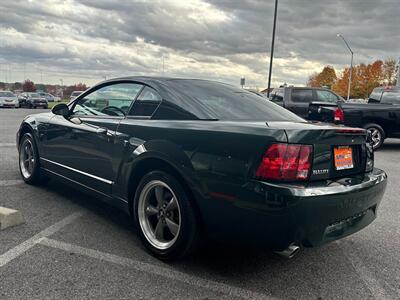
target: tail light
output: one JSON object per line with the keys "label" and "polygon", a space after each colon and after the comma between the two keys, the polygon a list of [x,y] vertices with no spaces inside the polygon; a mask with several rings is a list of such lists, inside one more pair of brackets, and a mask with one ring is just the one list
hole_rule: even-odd
{"label": "tail light", "polygon": [[334,113],[334,121],[339,122],[344,122],[344,114],[343,110],[339,107],[337,107]]}
{"label": "tail light", "polygon": [[263,179],[275,180],[292,181],[307,180],[310,174],[312,154],[312,146],[307,145],[277,143],[271,145],[266,151],[256,172],[256,177]]}

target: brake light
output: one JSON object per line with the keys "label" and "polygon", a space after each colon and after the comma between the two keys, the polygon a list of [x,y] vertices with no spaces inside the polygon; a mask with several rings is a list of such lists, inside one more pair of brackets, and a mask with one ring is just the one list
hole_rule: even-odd
{"label": "brake light", "polygon": [[307,145],[276,143],[271,145],[266,151],[256,172],[256,177],[264,179],[290,181],[307,180],[310,174],[312,154],[312,146]]}
{"label": "brake light", "polygon": [[338,109],[337,107],[334,113],[334,121],[339,122],[344,122],[344,113],[342,109],[338,107]]}

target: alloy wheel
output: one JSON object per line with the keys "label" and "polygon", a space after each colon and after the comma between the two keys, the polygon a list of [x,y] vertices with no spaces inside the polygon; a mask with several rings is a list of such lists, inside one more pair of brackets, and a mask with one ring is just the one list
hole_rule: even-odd
{"label": "alloy wheel", "polygon": [[35,162],[34,148],[32,143],[29,139],[25,139],[21,145],[20,148],[20,153],[19,157],[21,172],[25,179],[31,177],[34,171],[36,160]]}
{"label": "alloy wheel", "polygon": [[154,180],[147,183],[143,188],[139,196],[138,203],[138,218],[140,226],[145,237],[151,245],[160,250],[164,250],[169,248],[174,244],[178,237],[181,227],[181,214],[178,199],[172,189],[165,182],[158,180]]}
{"label": "alloy wheel", "polygon": [[382,135],[381,131],[378,128],[372,127],[367,129],[370,134],[372,139],[372,145],[375,150],[380,144],[382,139]]}

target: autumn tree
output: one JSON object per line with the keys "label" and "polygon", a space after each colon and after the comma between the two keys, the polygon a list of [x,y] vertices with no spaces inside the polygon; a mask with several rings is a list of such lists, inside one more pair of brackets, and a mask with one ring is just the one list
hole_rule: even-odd
{"label": "autumn tree", "polygon": [[333,86],[337,79],[336,73],[333,67],[328,65],[324,67],[322,71],[320,73],[316,73],[310,76],[308,82],[307,81],[307,86],[314,87],[320,87],[324,86],[330,88]]}
{"label": "autumn tree", "polygon": [[396,76],[398,71],[398,67],[395,59],[391,58],[390,58],[386,60],[383,65],[383,78],[386,84],[391,85],[395,85],[396,83]]}
{"label": "autumn tree", "polygon": [[36,86],[35,86],[34,82],[33,82],[28,79],[23,83],[23,91],[26,92],[35,92],[36,90]]}

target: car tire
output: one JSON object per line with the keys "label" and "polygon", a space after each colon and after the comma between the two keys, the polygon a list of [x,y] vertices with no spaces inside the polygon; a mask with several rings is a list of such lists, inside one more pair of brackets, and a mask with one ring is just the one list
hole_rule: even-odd
{"label": "car tire", "polygon": [[38,185],[47,182],[47,178],[41,174],[39,156],[35,139],[34,138],[31,133],[25,133],[21,139],[18,149],[19,151],[19,169],[22,177],[25,182],[32,185]]}
{"label": "car tire", "polygon": [[134,219],[142,241],[151,254],[162,260],[171,260],[186,256],[193,252],[198,245],[200,238],[200,228],[197,216],[189,195],[186,191],[183,184],[168,172],[158,170],[149,172],[142,178],[137,187],[133,204]]}
{"label": "car tire", "polygon": [[376,150],[380,148],[384,142],[385,137],[385,132],[383,128],[379,125],[374,123],[370,123],[363,126],[371,135],[372,139],[372,146],[374,150]]}

